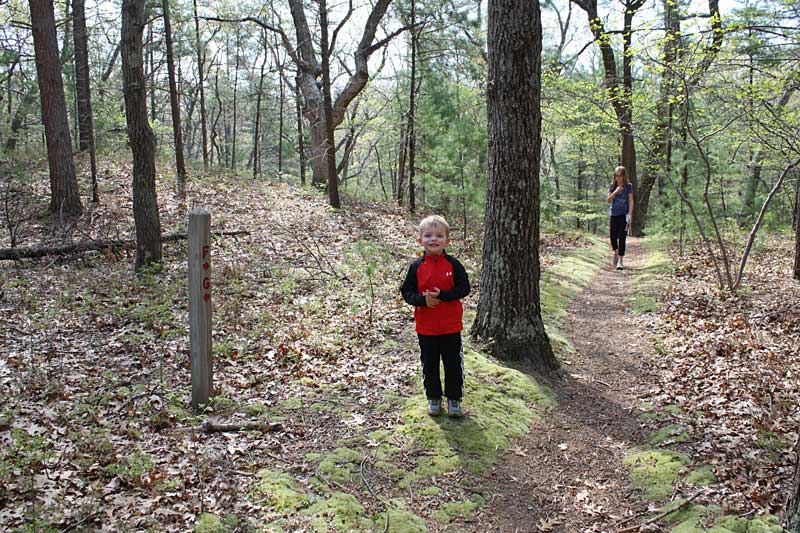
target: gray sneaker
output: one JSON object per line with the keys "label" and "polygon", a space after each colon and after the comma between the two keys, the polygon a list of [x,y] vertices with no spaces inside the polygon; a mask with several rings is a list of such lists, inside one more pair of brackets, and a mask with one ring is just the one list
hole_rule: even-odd
{"label": "gray sneaker", "polygon": [[617,263],[616,268],[618,270],[624,270],[623,259],[620,257]]}
{"label": "gray sneaker", "polygon": [[447,407],[448,412],[448,416],[453,417],[462,417],[463,413],[461,407],[461,402],[458,400],[448,400]]}
{"label": "gray sneaker", "polygon": [[440,415],[441,411],[441,399],[428,399],[427,413],[431,416],[436,416]]}

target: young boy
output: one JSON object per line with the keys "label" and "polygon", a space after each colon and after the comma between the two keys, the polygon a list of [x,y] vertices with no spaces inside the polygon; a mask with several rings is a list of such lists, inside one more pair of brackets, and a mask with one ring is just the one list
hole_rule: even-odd
{"label": "young boy", "polygon": [[462,320],[462,305],[460,300],[469,294],[470,286],[467,273],[459,261],[446,253],[445,248],[449,241],[449,224],[440,216],[429,216],[420,222],[418,243],[423,247],[424,255],[411,264],[401,290],[405,301],[415,307],[414,314],[420,349],[425,391],[428,402],[428,414],[435,417],[441,413],[442,389],[440,377],[440,357],[444,365],[445,381],[444,395],[448,398],[447,410],[449,417],[462,417],[461,401],[463,394],[463,357],[461,340]]}

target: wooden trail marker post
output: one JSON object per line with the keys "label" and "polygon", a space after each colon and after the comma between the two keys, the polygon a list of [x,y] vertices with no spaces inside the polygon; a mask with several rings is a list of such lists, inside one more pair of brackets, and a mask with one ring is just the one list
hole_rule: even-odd
{"label": "wooden trail marker post", "polygon": [[189,248],[188,254],[189,290],[190,347],[191,361],[192,407],[197,413],[203,406],[208,405],[213,388],[212,363],[212,317],[210,267],[210,214],[206,209],[196,208],[190,212],[188,226]]}

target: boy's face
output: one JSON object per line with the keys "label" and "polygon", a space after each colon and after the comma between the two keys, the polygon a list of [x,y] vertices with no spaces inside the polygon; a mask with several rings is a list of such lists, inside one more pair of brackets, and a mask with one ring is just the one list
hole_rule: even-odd
{"label": "boy's face", "polygon": [[448,238],[446,228],[438,225],[428,225],[420,229],[420,237],[418,238],[418,242],[423,248],[425,252],[430,255],[441,255],[448,243]]}

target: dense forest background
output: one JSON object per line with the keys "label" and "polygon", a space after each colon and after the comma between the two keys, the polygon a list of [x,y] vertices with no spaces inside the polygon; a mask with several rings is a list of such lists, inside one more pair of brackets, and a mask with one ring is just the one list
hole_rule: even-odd
{"label": "dense forest background", "polygon": [[[465,228],[483,216],[487,153],[485,101],[486,76],[485,7],[479,2],[411,2],[370,5],[340,4],[329,6],[330,48],[320,60],[319,5],[290,3],[146,3],[143,64],[147,87],[147,111],[159,159],[159,176],[176,174],[168,162],[175,157],[174,117],[179,119],[189,180],[203,166],[214,172],[329,187],[324,158],[323,70],[328,72],[332,100],[337,186],[348,196],[407,205],[461,219]],[[542,144],[542,211],[544,224],[603,231],[606,214],[604,198],[613,167],[624,161],[635,181],[637,206],[634,232],[713,232],[752,225],[772,188],[781,181],[762,222],[767,229],[786,230],[796,218],[797,159],[798,9],[797,2],[609,2],[583,1],[543,3]],[[73,149],[88,150],[89,135],[80,116],[92,113],[94,149],[101,154],[124,154],[128,142],[122,89],[120,5],[114,2],[55,3],[56,29]],[[28,4],[10,1],[2,3],[0,140],[5,154],[4,190],[29,184],[44,144]],[[88,66],[83,67],[74,42],[85,24]],[[167,53],[164,10],[171,9],[171,52]],[[88,162],[80,170],[83,194],[91,181]],[[96,171],[99,180],[112,169],[101,163]],[[171,92],[177,96],[178,116],[171,111]],[[173,65],[175,88],[170,89],[168,66]],[[88,82],[89,95],[81,97],[79,87]],[[90,111],[80,110],[87,97]]]}
{"label": "dense forest background", "polygon": [[[126,530],[267,531],[649,531],[800,531],[800,477],[796,476],[800,250],[800,5],[798,1],[581,0],[541,2],[541,36],[536,2],[435,0],[237,2],[0,0],[0,387],[8,401],[0,410],[0,524],[17,531]],[[474,291],[464,302],[468,417],[433,421],[424,411],[410,311],[396,290],[411,258],[418,254],[416,223],[431,212],[446,216],[453,228],[451,250],[469,271]],[[214,397],[199,413],[190,409],[186,218],[195,206],[212,212]],[[626,166],[636,194],[627,270],[611,270],[606,233],[608,187],[615,166]],[[514,345],[517,328],[529,336]]]}

